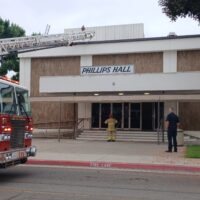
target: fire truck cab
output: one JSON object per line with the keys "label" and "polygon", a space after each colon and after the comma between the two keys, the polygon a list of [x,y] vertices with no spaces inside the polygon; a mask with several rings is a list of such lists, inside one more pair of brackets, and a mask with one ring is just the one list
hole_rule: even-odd
{"label": "fire truck cab", "polygon": [[4,80],[6,79],[2,78],[0,80],[0,168],[4,168],[18,164],[25,163],[29,156],[36,156],[36,147],[32,145],[32,130],[33,132],[30,104],[28,90],[21,86],[20,86],[12,81]]}

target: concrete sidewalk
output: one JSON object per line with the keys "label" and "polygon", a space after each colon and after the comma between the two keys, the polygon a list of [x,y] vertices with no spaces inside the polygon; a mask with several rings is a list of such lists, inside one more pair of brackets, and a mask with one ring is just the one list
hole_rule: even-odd
{"label": "concrete sidewalk", "polygon": [[36,157],[29,159],[29,164],[44,164],[53,165],[76,166],[98,167],[109,168],[139,169],[152,170],[157,170],[180,171],[196,172],[200,173],[200,159],[191,159],[185,158],[185,147],[178,147],[178,153],[166,153],[165,151],[167,148],[167,144],[163,144],[147,143],[121,142],[88,141],[66,140],[62,139],[59,143],[56,139],[33,139],[33,145],[37,146],[38,152]]}

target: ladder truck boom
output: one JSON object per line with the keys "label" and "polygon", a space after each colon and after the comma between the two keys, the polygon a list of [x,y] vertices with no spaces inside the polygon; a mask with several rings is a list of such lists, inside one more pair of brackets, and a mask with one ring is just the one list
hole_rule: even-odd
{"label": "ladder truck boom", "polygon": [[10,38],[0,39],[0,56],[8,55],[9,54],[13,52],[17,52],[21,50],[33,50],[38,49],[55,47],[60,46],[68,46],[73,43],[75,42],[79,42],[92,39],[94,36],[94,32],[85,31],[81,31],[83,32],[68,34],[59,34],[45,35],[41,35],[22,37]]}

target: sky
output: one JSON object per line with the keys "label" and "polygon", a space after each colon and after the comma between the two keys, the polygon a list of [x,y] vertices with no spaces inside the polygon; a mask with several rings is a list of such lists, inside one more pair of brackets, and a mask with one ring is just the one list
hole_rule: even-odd
{"label": "sky", "polygon": [[170,32],[174,32],[178,35],[185,35],[200,34],[200,26],[198,22],[188,18],[179,19],[175,22],[173,22],[162,12],[162,8],[158,4],[158,0],[70,0],[0,0],[0,16],[3,20],[7,19],[23,28],[26,32],[26,35],[30,35],[33,33],[45,33],[46,24],[50,24],[50,30],[48,34],[63,33],[65,28],[78,28],[84,25],[85,27],[98,26],[112,25],[125,24],[144,23],[144,31],[145,37],[167,36]]}

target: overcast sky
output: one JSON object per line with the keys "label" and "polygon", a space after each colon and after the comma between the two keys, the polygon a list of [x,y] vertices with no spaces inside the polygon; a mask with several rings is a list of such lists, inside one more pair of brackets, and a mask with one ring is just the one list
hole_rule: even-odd
{"label": "overcast sky", "polygon": [[176,32],[177,35],[200,34],[200,27],[197,21],[188,18],[184,19],[180,19],[176,22],[172,22],[163,14],[160,6],[158,6],[158,0],[0,0],[0,17],[4,19],[8,19],[12,22],[22,27],[26,31],[26,35],[30,35],[34,32],[44,33],[47,23],[51,26],[49,34],[59,33],[63,33],[65,28],[75,28],[83,26],[81,25],[90,26],[99,26],[110,25],[125,24],[144,23],[144,29],[145,37],[161,36],[165,36],[170,32]]}

